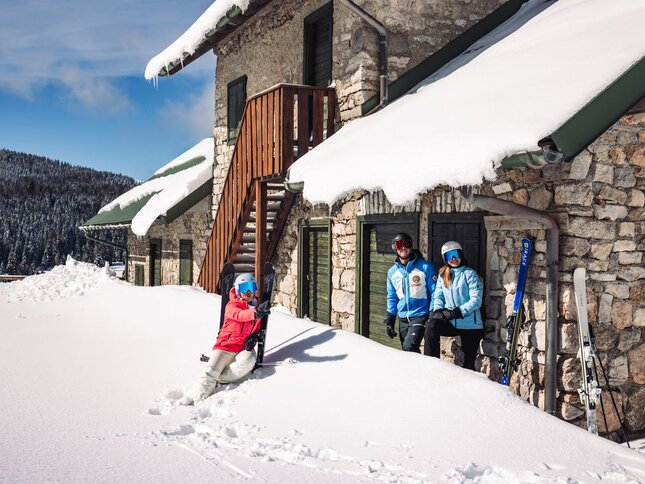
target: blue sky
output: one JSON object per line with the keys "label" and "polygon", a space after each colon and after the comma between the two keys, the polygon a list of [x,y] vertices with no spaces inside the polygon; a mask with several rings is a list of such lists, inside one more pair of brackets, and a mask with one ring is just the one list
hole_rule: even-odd
{"label": "blue sky", "polygon": [[142,76],[147,62],[176,39],[212,4],[214,0],[137,0],[133,1],[119,0],[102,1],[88,0],[0,0],[0,147],[44,156],[75,164],[124,174],[145,180],[156,170],[205,137],[212,135],[214,95],[215,56],[206,55],[172,78],[160,78],[157,89]]}

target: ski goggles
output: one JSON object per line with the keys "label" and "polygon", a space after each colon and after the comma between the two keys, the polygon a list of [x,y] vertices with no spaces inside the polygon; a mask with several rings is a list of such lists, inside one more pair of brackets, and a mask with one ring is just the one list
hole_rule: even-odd
{"label": "ski goggles", "polygon": [[445,261],[449,261],[455,259],[460,259],[459,250],[457,249],[452,249],[454,250],[447,251],[444,255],[444,259]]}
{"label": "ski goggles", "polygon": [[252,281],[247,281],[249,282],[244,282],[239,284],[238,288],[240,294],[250,292],[255,293],[257,289],[257,285],[256,282]]}
{"label": "ski goggles", "polygon": [[412,241],[407,239],[402,239],[395,241],[393,245],[396,250],[400,250],[405,248],[410,249],[412,248]]}

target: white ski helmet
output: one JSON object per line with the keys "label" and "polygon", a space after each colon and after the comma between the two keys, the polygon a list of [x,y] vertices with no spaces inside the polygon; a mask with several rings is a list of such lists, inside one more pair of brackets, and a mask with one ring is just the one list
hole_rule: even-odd
{"label": "white ski helmet", "polygon": [[257,290],[257,283],[255,278],[252,274],[248,273],[242,273],[236,277],[234,284],[235,290],[238,295],[242,293],[246,293],[250,290],[255,293]]}
{"label": "white ski helmet", "polygon": [[449,241],[445,243],[444,243],[441,249],[441,253],[442,259],[446,260],[445,258],[445,254],[451,251],[455,250],[459,251],[460,257],[461,258],[463,258],[463,251],[462,247],[458,242],[454,241]]}

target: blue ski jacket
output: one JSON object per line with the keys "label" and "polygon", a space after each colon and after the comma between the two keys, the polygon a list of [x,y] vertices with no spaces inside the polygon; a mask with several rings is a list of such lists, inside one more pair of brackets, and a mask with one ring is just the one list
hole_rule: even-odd
{"label": "blue ski jacket", "polygon": [[483,322],[480,310],[482,304],[483,294],[483,286],[479,277],[475,270],[466,266],[456,268],[450,269],[451,277],[451,283],[449,287],[444,287],[443,279],[439,277],[433,299],[432,310],[443,309],[453,309],[458,306],[463,315],[463,318],[449,321],[457,329],[483,329]]}
{"label": "blue ski jacket", "polygon": [[389,269],[387,277],[387,312],[394,315],[398,314],[399,318],[410,318],[429,314],[431,302],[437,279],[437,273],[433,264],[425,260],[418,250],[413,250],[410,261],[404,266],[397,258],[393,266]]}

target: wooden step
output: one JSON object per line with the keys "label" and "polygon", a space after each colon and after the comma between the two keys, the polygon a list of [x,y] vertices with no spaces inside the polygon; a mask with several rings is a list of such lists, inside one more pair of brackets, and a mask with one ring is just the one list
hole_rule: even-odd
{"label": "wooden step", "polygon": [[255,254],[245,254],[241,255],[236,255],[234,264],[241,263],[254,264],[255,262]]}
{"label": "wooden step", "polygon": [[[255,234],[256,233],[256,229],[255,226],[250,226],[246,225],[244,229],[244,234],[251,233]],[[272,226],[268,226],[266,230],[267,233],[269,233],[273,232],[273,228]]]}
{"label": "wooden step", "polygon": [[[237,251],[238,254],[249,253],[255,253],[255,244],[248,243],[246,244],[241,244]],[[255,241],[255,239],[252,240]]]}
{"label": "wooden step", "polygon": [[237,274],[242,273],[252,273],[252,275],[255,271],[255,267],[254,265],[239,263],[239,264],[235,262],[233,264],[235,268],[235,270]]}
{"label": "wooden step", "polygon": [[[270,223],[275,221],[277,217],[277,212],[269,212],[271,213],[267,213],[267,223]],[[247,223],[254,224],[256,223],[256,218],[254,214],[251,214],[247,220]]]}

